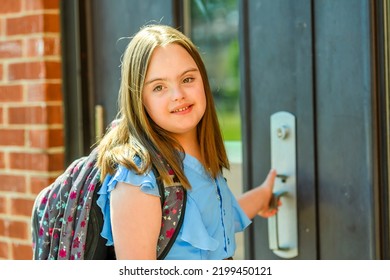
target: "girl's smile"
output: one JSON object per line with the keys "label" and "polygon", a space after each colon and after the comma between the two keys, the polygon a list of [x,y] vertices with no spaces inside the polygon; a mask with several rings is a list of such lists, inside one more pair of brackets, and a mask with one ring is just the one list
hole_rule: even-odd
{"label": "girl's smile", "polygon": [[190,112],[190,110],[192,107],[192,105],[187,105],[189,106],[181,107],[180,105],[178,109],[174,109],[173,108],[172,113],[184,113],[182,114]]}

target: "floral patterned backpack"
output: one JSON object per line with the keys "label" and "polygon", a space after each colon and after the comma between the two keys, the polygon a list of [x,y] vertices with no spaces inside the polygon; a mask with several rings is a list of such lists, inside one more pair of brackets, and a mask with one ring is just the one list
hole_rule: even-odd
{"label": "floral patterned backpack", "polygon": [[[32,221],[33,259],[44,260],[71,260],[94,259],[115,259],[115,251],[113,247],[105,245],[106,240],[100,236],[103,224],[103,217],[100,209],[96,203],[98,192],[101,186],[99,169],[95,166],[97,158],[97,152],[95,148],[89,156],[77,159],[52,184],[42,190],[35,200],[32,215]],[[164,186],[161,181],[157,180],[161,196],[162,214],[161,230],[156,250],[158,259],[164,259],[174,242],[183,220],[186,200],[186,190],[178,183],[173,186]],[[173,181],[178,182],[176,177]]]}

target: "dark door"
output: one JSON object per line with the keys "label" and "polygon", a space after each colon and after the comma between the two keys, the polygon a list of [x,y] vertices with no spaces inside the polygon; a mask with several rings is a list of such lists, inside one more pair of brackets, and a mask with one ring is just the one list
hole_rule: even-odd
{"label": "dark door", "polygon": [[[240,38],[241,114],[244,186],[255,186],[262,182],[271,166],[271,116],[278,112],[286,112],[295,117],[295,139],[296,229],[285,229],[283,235],[296,230],[297,240],[296,259],[370,259],[389,258],[389,222],[388,159],[388,135],[388,120],[383,121],[389,113],[388,94],[380,90],[388,79],[383,75],[386,64],[383,59],[389,50],[378,50],[375,42],[382,37],[376,33],[383,17],[379,13],[387,8],[385,0],[339,0],[335,1],[323,0],[239,0]],[[112,1],[98,0],[68,0],[60,2],[62,10],[64,73],[64,97],[66,113],[66,153],[68,162],[88,152],[96,139],[95,120],[104,128],[115,116],[117,109],[116,103],[120,80],[120,58],[131,36],[143,25],[154,21],[186,28],[181,24],[187,1],[121,0]],[[257,217],[245,235],[246,259],[278,259],[282,257],[270,249],[269,221]],[[281,198],[289,205],[286,197]]]}
{"label": "dark door", "polygon": [[[376,259],[381,257],[381,244],[380,233],[384,226],[380,223],[379,216],[378,156],[375,103],[374,70],[374,56],[372,52],[372,28],[373,10],[369,0],[343,0],[339,1],[315,0],[286,1],[282,0],[264,1],[241,1],[241,38],[242,99],[244,163],[245,185],[252,186],[261,183],[271,165],[270,118],[275,112],[284,111],[294,114],[296,123],[296,172],[297,192],[296,196],[297,212],[298,254],[295,259]],[[251,259],[276,259],[281,258],[269,249],[268,222],[264,219],[256,218],[247,235],[246,256]]]}

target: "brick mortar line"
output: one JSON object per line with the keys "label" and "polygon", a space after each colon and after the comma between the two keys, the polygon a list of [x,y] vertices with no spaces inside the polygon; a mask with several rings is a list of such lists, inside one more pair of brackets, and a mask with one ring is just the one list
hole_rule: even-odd
{"label": "brick mortar line", "polygon": [[[11,191],[0,191],[0,197],[12,199],[29,199],[33,200],[36,198],[37,194],[30,193],[26,193]],[[21,216],[22,217],[26,217],[22,215],[7,214],[5,215],[10,215],[13,217]]]}
{"label": "brick mortar line", "polygon": [[19,152],[24,153],[28,152],[30,154],[43,154],[41,153],[50,154],[61,153],[65,151],[65,147],[58,147],[40,148],[36,148],[24,146],[15,146],[12,148],[7,148],[10,146],[3,146],[5,147],[0,146],[0,150],[4,152]]}
{"label": "brick mortar line", "polygon": [[38,124],[37,125],[31,124],[27,125],[23,124],[7,124],[9,125],[2,124],[1,126],[0,124],[0,129],[17,129],[36,130],[41,130],[60,129],[64,129],[64,125],[60,124],[55,124],[51,125],[43,124],[42,125]]}
{"label": "brick mortar line", "polygon": [[5,172],[5,169],[0,169],[0,175],[22,176],[28,176],[29,178],[34,177],[43,177],[47,179],[51,178],[55,178],[62,174],[68,166],[64,166],[64,169],[62,170],[46,172],[42,171],[42,172],[35,171],[21,170],[21,171],[13,169],[9,171],[12,171],[10,172]]}
{"label": "brick mortar line", "polygon": [[15,80],[9,81],[5,80],[1,81],[0,79],[0,86],[5,85],[27,85],[46,84],[52,83],[55,84],[61,84],[62,86],[62,79],[46,79],[42,78],[44,79],[36,79],[26,80],[28,79],[20,80]]}
{"label": "brick mortar line", "polygon": [[12,237],[10,237],[0,236],[0,242],[2,242],[7,243],[11,245],[17,243],[19,245],[29,245],[31,246],[32,237],[30,236],[28,240],[27,239],[23,239]]}
{"label": "brick mortar line", "polygon": [[5,33],[5,29],[4,31],[0,37],[0,41],[4,41],[2,42],[9,41],[20,40],[37,39],[42,38],[40,39],[49,38],[56,38],[61,39],[61,33],[59,32],[39,32],[27,34],[22,34],[8,35],[3,33]]}
{"label": "brick mortar line", "polygon": [[[56,32],[50,31],[51,32],[46,31],[48,32],[40,32],[24,34],[16,34],[10,35],[4,34],[0,37],[5,39],[10,38],[15,39],[13,38],[18,38],[23,41],[30,39],[39,39],[52,38],[56,38],[60,39],[61,37],[61,33],[60,31]],[[0,19],[2,19],[1,16]]]}
{"label": "brick mortar line", "polygon": [[12,102],[6,102],[6,105],[8,106],[1,106],[2,104],[0,101],[0,107],[7,108],[14,108],[33,107],[40,107],[57,106],[61,106],[63,105],[63,101],[23,101],[25,100],[17,102],[16,101]]}
{"label": "brick mortar line", "polygon": [[20,63],[40,62],[62,62],[62,60],[61,56],[57,55],[54,55],[50,56],[38,56],[40,57],[34,56],[27,56],[29,57],[24,56],[8,58],[5,58],[1,59],[0,57],[0,62],[4,62],[3,65],[8,66],[11,64]]}
{"label": "brick mortar line", "polygon": [[61,39],[61,33],[59,32],[37,32],[35,33],[24,34],[20,34],[10,35],[4,34],[0,36],[0,42],[14,41],[19,40],[24,42],[29,40],[32,39]]}
{"label": "brick mortar line", "polygon": [[60,9],[42,9],[30,10],[26,10],[23,8],[22,7],[21,11],[16,12],[4,13],[0,13],[0,16],[3,18],[9,19],[10,18],[14,18],[26,16],[37,15],[42,15],[46,14],[55,15],[60,15]]}
{"label": "brick mortar line", "polygon": [[[0,175],[19,176],[26,176],[46,178],[46,179],[55,178],[62,174],[65,170],[67,167],[68,166],[64,166],[64,169],[55,171],[40,171],[23,170],[7,169],[0,169]],[[12,171],[17,171],[20,173],[16,173]]]}
{"label": "brick mortar line", "polygon": [[0,215],[0,219],[2,219],[6,222],[30,222],[30,218],[27,216],[17,215],[13,215],[1,213]]}

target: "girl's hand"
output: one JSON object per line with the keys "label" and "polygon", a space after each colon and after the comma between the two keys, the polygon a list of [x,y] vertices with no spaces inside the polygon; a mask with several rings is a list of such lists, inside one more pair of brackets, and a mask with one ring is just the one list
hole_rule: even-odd
{"label": "girl's hand", "polygon": [[[270,207],[270,203],[273,196],[273,190],[274,186],[275,178],[277,174],[276,170],[272,169],[268,174],[264,182],[259,186],[246,192],[239,197],[238,201],[243,211],[245,212],[249,219],[253,219],[255,216],[260,215],[261,217],[268,218],[276,214],[278,210],[278,207],[271,209]],[[278,206],[281,206],[280,201],[277,202]]]}
{"label": "girl's hand", "polygon": [[272,169],[271,169],[262,185],[260,187],[262,190],[263,198],[264,204],[263,202],[262,208],[257,214],[262,217],[267,218],[274,216],[277,212],[278,208],[281,204],[280,199],[278,202],[278,207],[274,208],[270,208],[271,200],[273,196],[273,191],[275,179],[277,174],[276,170]]}

